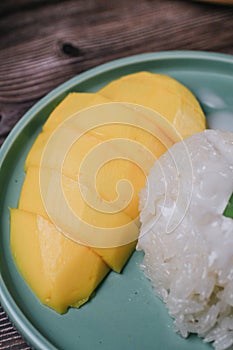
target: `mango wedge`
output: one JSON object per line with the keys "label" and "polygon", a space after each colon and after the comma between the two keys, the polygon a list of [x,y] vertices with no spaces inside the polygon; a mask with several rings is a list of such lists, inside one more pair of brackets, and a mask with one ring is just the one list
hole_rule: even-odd
{"label": "mango wedge", "polygon": [[[158,139],[147,133],[134,127],[125,127],[116,124],[116,126],[100,127],[96,129],[91,133],[85,134],[76,142],[72,146],[68,152],[62,168],[62,174],[76,181],[78,178],[80,165],[87,153],[94,147],[105,141],[120,137],[128,140],[137,142],[150,150],[151,154],[149,158],[146,152],[139,152],[135,155],[127,150],[124,145],[121,147],[119,142],[118,147],[113,145],[107,148],[112,148],[112,152],[123,158],[127,157],[131,160],[118,159],[108,162],[102,166],[93,182],[96,180],[96,187],[101,198],[107,201],[114,201],[118,195],[116,191],[118,181],[123,179],[129,181],[132,185],[132,197],[129,203],[123,211],[134,220],[138,215],[138,193],[145,184],[146,177],[147,173],[143,173],[139,166],[132,161],[134,156],[136,161],[147,157],[147,170],[152,166],[154,162],[166,149]],[[26,160],[25,167],[26,172],[31,167],[35,167],[39,168],[41,164],[41,159],[45,144],[46,144],[51,136],[50,132],[42,132],[38,137],[31,149]],[[82,177],[82,184],[89,188],[91,185],[89,177],[84,174]],[[51,163],[47,164],[47,167],[60,171],[59,167],[54,157]],[[127,191],[125,194],[127,198]],[[99,137],[93,137],[98,135]]]}
{"label": "mango wedge", "polygon": [[[86,222],[90,224],[99,227],[112,228],[121,226],[131,222],[131,218],[126,215],[125,213],[121,212],[111,215],[95,211],[84,202],[76,182],[68,177],[62,176],[62,183],[64,192],[68,202],[74,212]],[[39,168],[31,167],[27,171],[20,198],[18,208],[24,211],[37,214],[49,221],[50,219],[44,206],[42,199],[39,183]],[[126,244],[116,248],[91,248],[95,252],[100,255],[107,265],[119,273],[137,244],[134,242]],[[49,177],[53,170],[47,168],[47,173]],[[54,194],[54,202],[57,203],[56,194]],[[60,217],[66,214],[61,210]],[[135,223],[135,229],[137,232],[138,228]]]}
{"label": "mango wedge", "polygon": [[114,81],[107,85],[97,93],[113,101],[135,103],[151,108],[159,113],[174,125],[179,133],[184,137],[187,137],[197,132],[204,131],[206,124],[204,114],[197,100],[191,92],[183,85],[168,76],[146,72],[141,72],[128,75]]}
{"label": "mango wedge", "polygon": [[43,131],[52,131],[65,120],[70,117],[74,114],[86,108],[91,107],[95,105],[102,104],[110,101],[103,96],[97,94],[91,93],[70,93],[54,110],[50,115],[43,127]]}
{"label": "mango wedge", "polygon": [[[89,132],[88,134],[84,134],[81,138],[74,143],[66,157],[65,161],[65,165],[63,165],[63,174],[74,179],[77,179],[77,175],[79,167],[81,162],[85,156],[92,148],[101,143],[101,139],[95,137],[94,133]],[[34,143],[27,156],[25,164],[25,172],[31,166],[40,167],[42,158],[43,152],[47,143],[52,135],[52,132],[45,131],[40,133],[36,139]],[[57,168],[55,156],[53,162],[48,166],[57,170]]]}
{"label": "mango wedge", "polygon": [[78,244],[68,239],[63,235],[49,222],[43,217],[17,209],[11,209],[11,249],[19,270],[31,288],[43,303],[60,313],[65,313],[69,306],[79,307],[89,299],[93,292],[109,271],[109,267],[104,263],[102,259],[89,248]]}

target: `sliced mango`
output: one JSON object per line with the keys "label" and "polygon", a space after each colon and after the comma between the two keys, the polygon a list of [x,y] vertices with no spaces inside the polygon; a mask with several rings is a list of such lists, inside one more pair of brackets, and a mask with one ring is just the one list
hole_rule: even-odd
{"label": "sliced mango", "polygon": [[[131,243],[111,248],[88,247],[74,242],[57,231],[42,201],[39,179],[40,166],[49,179],[53,180],[52,174],[57,173],[61,175],[62,189],[70,211],[94,228],[104,227],[108,230],[125,226],[138,216],[138,193],[145,183],[146,175],[156,159],[162,155],[175,142],[165,125],[173,125],[182,138],[205,129],[205,118],[198,102],[191,92],[178,82],[170,77],[146,72],[140,72],[123,77],[109,84],[97,93],[71,93],[56,107],[43,127],[43,131],[37,138],[29,153],[25,163],[26,176],[19,203],[19,210],[11,210],[11,243],[13,254],[20,271],[31,287],[43,303],[62,313],[70,306],[78,307],[87,301],[96,287],[108,272],[110,267],[119,273],[136,246],[135,238],[127,241]],[[83,131],[82,137],[73,143],[66,155],[62,169],[56,155],[65,146],[61,136],[57,147],[47,163],[41,163],[42,155],[49,140],[58,127],[78,112],[89,107],[116,101],[137,104],[157,111],[164,119],[164,125],[157,125],[148,132],[133,122],[129,125],[115,123],[106,125],[101,125],[88,132]],[[57,215],[56,226],[61,227],[60,222],[67,222],[67,227],[78,234],[84,234],[82,225],[76,225],[67,215],[66,208],[61,206],[59,212],[60,200],[59,194],[60,181],[55,188],[48,182],[46,190],[51,195]],[[88,157],[90,150],[114,139],[123,139],[129,143],[112,144],[104,151],[104,155],[114,155],[119,151],[120,159],[113,158],[102,164],[97,173],[92,165],[96,162],[104,160],[103,154],[97,155],[83,173],[80,167]],[[128,187],[116,187],[122,179],[130,182],[133,186],[131,202],[127,201],[129,196]],[[136,219],[131,227],[134,234],[138,232],[139,225]],[[82,123],[76,123],[73,133],[82,131]],[[111,208],[113,213],[101,212],[96,204],[104,208]],[[90,201],[86,203],[80,192],[80,187]],[[157,139],[161,131],[167,142]],[[144,173],[139,166],[144,160]],[[144,146],[146,150],[137,148],[137,144]],[[145,122],[144,115],[139,113],[141,119]],[[99,121],[97,117],[93,115],[93,121]],[[134,236],[126,229],[126,235]],[[97,175],[94,180],[89,174]],[[118,194],[122,201],[118,203]],[[122,208],[119,204],[126,203]],[[95,205],[91,207],[92,199]],[[28,263],[28,256],[32,262]]]}
{"label": "sliced mango", "polygon": [[[142,129],[132,126],[118,124],[102,126],[94,129],[90,132],[86,133],[72,145],[66,156],[62,169],[62,174],[74,180],[78,179],[79,172],[81,163],[84,159],[88,152],[101,143],[109,140],[118,139],[129,140],[128,144],[121,146],[121,140],[117,145],[112,144],[106,148],[109,153],[112,148],[113,160],[103,165],[99,170],[96,177],[93,182],[96,180],[96,188],[101,198],[108,201],[112,201],[116,199],[118,195],[116,191],[118,181],[123,179],[132,183],[132,197],[129,203],[123,211],[134,220],[138,215],[138,193],[145,184],[146,176],[148,172],[144,173],[136,163],[144,162],[145,157],[147,160],[147,169],[142,169],[148,171],[154,163],[155,159],[159,157],[166,151],[166,147],[154,136]],[[48,132],[42,132],[38,137],[30,151],[26,160],[25,166],[26,170],[31,166],[40,167],[42,154],[45,146],[52,134]],[[83,184],[89,187],[95,185],[88,183],[89,175],[85,173],[82,177]],[[54,158],[51,163],[46,166],[60,171],[59,166]],[[135,147],[133,147],[133,152],[130,152],[130,147],[131,141],[138,143],[138,152],[135,153]],[[114,153],[123,159],[114,159]],[[150,151],[152,155],[148,155],[145,149]],[[141,145],[146,148],[140,148]]]}
{"label": "sliced mango", "polygon": [[[62,182],[63,190],[71,209],[76,214],[84,221],[92,225],[97,227],[112,228],[121,226],[131,222],[131,218],[123,212],[119,212],[115,214],[110,215],[106,213],[102,213],[95,210],[87,205],[80,194],[79,188],[76,181],[62,175]],[[31,167],[27,171],[20,198],[18,208],[25,211],[37,214],[49,221],[50,219],[45,208],[42,200],[41,191],[39,184],[39,168]],[[135,246],[135,242],[131,243],[128,243],[116,248],[91,248],[96,252],[97,252],[106,263],[111,268],[120,273],[120,271],[131,254]],[[56,193],[54,193],[54,203],[57,203]],[[61,210],[60,217],[67,214]],[[51,173],[51,169],[47,169],[48,177]],[[138,230],[138,229],[135,225],[135,229]]]}
{"label": "sliced mango", "polygon": [[[132,186],[132,197],[124,211],[127,215],[133,219],[137,217],[138,213],[138,193],[145,184],[146,174],[144,174],[138,165],[128,160],[120,159],[116,159],[103,165],[98,172],[96,179],[92,177],[93,182],[96,181],[96,187],[100,197],[107,201],[115,201],[118,195],[116,191],[118,181],[123,179],[129,181]],[[101,143],[103,141],[87,135],[83,135],[83,137],[72,146],[64,162],[62,170],[62,174],[76,181],[77,181],[79,173],[79,168],[86,154],[95,146]],[[44,143],[50,137],[51,133],[41,133],[28,155],[25,166],[27,172],[33,167],[40,167],[41,158],[44,147]],[[90,187],[90,179],[82,175],[83,185]],[[153,149],[155,154],[163,153],[164,147],[159,145],[159,147]],[[59,167],[53,159],[52,164],[49,164],[48,167],[59,171]],[[117,154],[124,156],[130,156],[127,151],[123,149],[119,149]],[[148,168],[153,165],[154,161],[157,157],[148,159]],[[137,158],[144,157],[143,153],[137,155]],[[111,138],[111,134],[106,136],[106,140]],[[148,147],[152,148],[151,146],[157,142],[155,142]],[[28,191],[23,189],[23,193]],[[27,196],[26,192],[23,197]]]}
{"label": "sliced mango", "polygon": [[43,217],[17,209],[11,209],[11,249],[19,270],[31,288],[43,303],[60,313],[66,312],[69,306],[79,307],[90,298],[93,292],[109,271],[109,267],[104,263],[102,259],[89,248],[78,244],[68,239],[57,230],[54,225],[49,222]]}
{"label": "sliced mango", "polygon": [[133,241],[133,242],[120,246],[116,248],[95,248],[94,250],[107,264],[110,267],[116,272],[120,273],[122,269],[128,260],[135,249],[137,242],[138,241]]}
{"label": "sliced mango", "polygon": [[[71,147],[66,157],[65,161],[65,165],[63,165],[63,174],[74,179],[77,179],[77,175],[79,167],[81,162],[85,156],[92,148],[101,143],[101,139],[97,138],[95,133],[89,132],[87,134],[83,134]],[[25,162],[25,172],[31,166],[40,167],[42,157],[45,147],[53,133],[45,131],[40,133],[36,139],[32,147],[29,152]],[[57,165],[55,163],[55,158],[50,166],[53,168],[57,169]]]}
{"label": "sliced mango", "polygon": [[[97,227],[101,227],[110,228],[120,226],[131,222],[131,218],[122,212],[118,212],[111,214],[107,214],[100,211],[97,211],[91,207],[84,201],[82,196],[77,182],[63,175],[62,176],[62,188],[65,196],[70,206],[71,210],[76,214],[84,221],[88,223]],[[20,198],[18,207],[23,210],[35,213],[49,220],[49,217],[44,207],[41,194],[41,190],[39,184],[39,168],[34,167],[30,167],[27,172],[23,186]],[[49,178],[54,170],[46,169]],[[56,193],[54,193],[54,201],[56,201]],[[93,191],[93,196],[95,195]]]}
{"label": "sliced mango", "polygon": [[[132,198],[128,206],[123,211],[133,219],[136,218],[139,214],[138,206],[139,198],[138,194],[145,185],[146,177],[148,174],[149,170],[157,159],[166,151],[166,146],[153,135],[140,128],[130,125],[114,125],[108,125],[95,128],[91,133],[98,135],[104,141],[116,139],[130,140],[121,146],[121,140],[117,146],[119,155],[121,155],[123,159],[114,159],[102,166],[96,177],[96,186],[102,198],[110,201],[115,199],[117,195],[116,190],[116,184],[122,179],[128,180],[132,184],[133,190]],[[132,145],[131,141],[135,142],[139,145],[137,146]],[[144,166],[140,167],[140,166],[144,161]],[[124,156],[129,159],[124,160]]]}
{"label": "sliced mango", "polygon": [[[159,111],[172,122],[176,119],[184,119],[179,113],[183,100],[185,107],[187,103],[191,109],[197,111],[198,118],[202,120],[202,112],[197,101],[187,89],[173,79],[163,76],[147,73],[136,73],[120,79],[110,84],[99,92],[110,96],[112,100],[122,101],[121,87],[131,85],[137,87],[143,85],[140,89],[147,89],[147,95],[146,95],[131,89],[123,94],[126,95],[125,101],[142,104]],[[152,165],[152,161],[160,156],[166,151],[166,147],[157,138],[141,129],[131,125],[120,125],[117,124],[101,126],[96,128],[84,135],[76,142],[72,146],[69,151],[63,164],[62,173],[71,179],[76,180],[79,172],[79,167],[86,154],[94,147],[102,142],[116,138],[121,138],[135,141],[149,149],[155,157],[154,159],[148,159],[148,168]],[[133,185],[134,189],[133,196],[131,201],[124,211],[129,217],[134,218],[138,216],[138,193],[145,183],[145,176],[141,175],[140,169],[135,165],[123,160],[117,160],[105,164],[100,170],[96,179],[97,189],[99,194],[104,200],[111,201],[117,198],[116,185],[119,180],[124,179],[129,180]],[[26,169],[31,166],[39,167],[42,153],[47,142],[51,136],[54,129],[73,114],[85,107],[92,106],[104,102],[109,102],[108,98],[102,97],[97,94],[73,93],[66,97],[58,107],[54,110],[43,129],[48,130],[39,135],[27,158],[25,166]],[[49,167],[59,170],[54,161]],[[165,92],[168,99],[171,99],[169,104],[164,98]],[[84,177],[84,183],[88,188],[90,185]],[[108,261],[111,267],[115,265],[116,261],[114,259],[114,263]],[[155,88],[157,92],[157,97],[152,96]],[[138,157],[144,157],[144,153],[136,155]],[[112,253],[114,256],[116,248],[112,248]],[[129,255],[133,251],[129,250]],[[119,267],[114,269],[119,271]]]}
{"label": "sliced mango", "polygon": [[206,126],[205,118],[202,110],[197,100],[191,92],[186,87],[170,77],[165,75],[155,74],[147,72],[141,72],[123,76],[123,77],[112,82],[99,91],[98,93],[112,101],[126,102],[139,104],[153,109],[159,113],[174,125],[181,136],[186,137],[204,130]]}
{"label": "sliced mango", "polygon": [[81,92],[77,93],[70,93],[53,111],[45,123],[43,127],[43,131],[53,131],[59,125],[74,114],[84,109],[92,106],[109,102],[109,100],[103,96],[93,93],[86,93]]}

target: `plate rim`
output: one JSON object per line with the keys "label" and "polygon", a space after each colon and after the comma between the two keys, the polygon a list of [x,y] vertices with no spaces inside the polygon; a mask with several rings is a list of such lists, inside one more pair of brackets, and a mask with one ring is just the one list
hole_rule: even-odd
{"label": "plate rim", "polygon": [[[228,54],[204,51],[180,50],[174,50],[170,51],[152,52],[134,55],[113,60],[90,69],[79,74],[61,84],[43,97],[31,107],[15,125],[0,148],[0,169],[13,143],[26,125],[34,116],[37,113],[49,103],[63,93],[76,85],[81,83],[88,79],[112,70],[116,68],[120,68],[131,64],[153,61],[157,61],[163,59],[169,60],[180,59],[198,59],[233,64],[233,55]],[[45,350],[49,349],[54,350],[58,349],[39,332],[31,323],[18,306],[13,298],[4,281],[0,269],[0,301],[3,308],[10,320],[17,328],[26,341],[29,341],[31,345],[37,349]]]}

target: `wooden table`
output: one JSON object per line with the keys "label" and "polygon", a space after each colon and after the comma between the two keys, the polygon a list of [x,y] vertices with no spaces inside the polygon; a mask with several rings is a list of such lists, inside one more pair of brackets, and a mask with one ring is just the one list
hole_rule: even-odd
{"label": "wooden table", "polygon": [[[68,79],[88,69],[108,61],[118,58],[146,52],[170,50],[199,50],[212,51],[233,54],[233,7],[181,0],[120,0],[116,1],[100,0],[1,0],[0,5],[0,146],[9,132],[26,111],[37,101],[47,93]],[[7,317],[6,313],[0,307],[0,349],[30,349],[29,345],[24,341]]]}

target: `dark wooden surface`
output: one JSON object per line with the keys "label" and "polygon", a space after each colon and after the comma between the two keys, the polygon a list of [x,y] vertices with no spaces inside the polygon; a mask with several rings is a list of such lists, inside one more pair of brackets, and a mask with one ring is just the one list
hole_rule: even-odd
{"label": "dark wooden surface", "polygon": [[[46,0],[0,0],[0,145],[2,144],[10,130],[29,108],[44,95],[63,82],[81,72],[105,62],[118,58],[148,52],[166,50],[200,50],[220,52],[233,54],[233,7],[181,0],[120,0],[116,1],[106,0]],[[0,308],[0,349],[30,349],[10,322],[2,308]]]}

